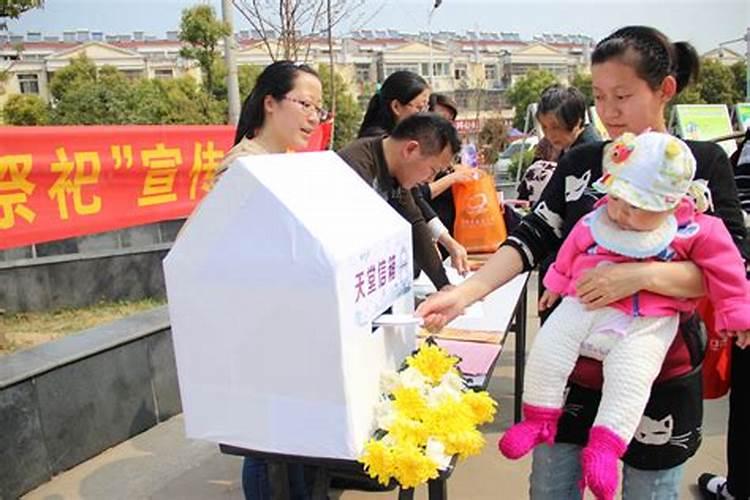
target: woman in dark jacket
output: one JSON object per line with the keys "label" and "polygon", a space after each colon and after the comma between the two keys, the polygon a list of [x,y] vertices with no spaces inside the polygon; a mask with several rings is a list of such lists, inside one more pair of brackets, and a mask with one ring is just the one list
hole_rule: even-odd
{"label": "woman in dark jacket", "polygon": [[[623,458],[623,500],[633,500],[646,498],[677,499],[686,460],[695,453],[701,440],[702,400],[700,366],[704,352],[694,315],[682,322],[679,332],[668,353],[635,437]],[[602,153],[604,142],[575,147],[562,159],[534,211],[528,215],[484,267],[458,287],[432,296],[417,309],[429,328],[440,327],[472,303],[555,252],[575,223],[592,208],[598,198],[590,185],[602,175]],[[695,51],[687,42],[672,43],[658,30],[641,26],[631,26],[619,30],[598,43],[592,55],[592,82],[598,113],[612,138],[627,132],[639,133],[649,129],[666,132],[664,113],[666,105],[696,75],[699,62]],[[580,499],[579,481],[581,477],[580,454],[593,421],[601,394],[601,363],[582,357],[570,378],[564,416],[560,419],[555,445],[538,447],[534,451],[530,488],[532,499]],[[704,294],[701,273],[691,262],[653,262],[612,265],[592,270],[577,283],[578,298],[591,308],[602,307],[641,290],[677,297],[698,297]],[[687,141],[697,163],[696,178],[705,179],[712,194],[716,215],[723,219],[741,253],[748,258],[746,233],[728,160],[723,150],[715,144]]]}

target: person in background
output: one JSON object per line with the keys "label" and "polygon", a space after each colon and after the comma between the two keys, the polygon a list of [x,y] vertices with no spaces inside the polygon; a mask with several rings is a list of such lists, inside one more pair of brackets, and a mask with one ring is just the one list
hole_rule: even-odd
{"label": "person in background", "polygon": [[[537,146],[535,154],[535,161],[527,170],[518,188],[518,199],[530,200],[532,204],[538,200],[551,176],[558,161],[572,148],[582,144],[598,142],[602,139],[593,126],[585,123],[587,106],[584,95],[575,87],[564,87],[555,83],[542,91],[536,113],[536,118],[540,125],[544,136]],[[543,160],[542,164],[536,160]]]}
{"label": "person in background", "polygon": [[[217,171],[217,176],[229,168],[235,159],[246,155],[279,154],[306,146],[311,135],[320,122],[327,119],[328,113],[322,107],[322,86],[317,73],[309,66],[288,61],[277,61],[266,67],[259,76],[254,87],[244,102],[236,132],[234,145],[223,160]],[[279,495],[273,489],[268,470],[280,471],[282,465],[265,460],[248,456],[244,459],[242,471],[242,484],[245,497],[249,500],[268,500]],[[310,487],[305,479],[305,470],[301,464],[287,464],[290,497],[295,500],[306,500],[310,498]]]}
{"label": "person in background", "polygon": [[[701,439],[703,342],[694,314],[681,320],[680,328],[667,353],[637,431],[623,458],[622,496],[624,500],[677,499],[686,462],[696,451]],[[599,201],[591,185],[602,176],[604,143],[589,143],[568,150],[561,160],[535,208],[510,235],[508,239],[479,271],[455,288],[432,295],[416,309],[428,328],[439,329],[470,305],[524,271],[531,270],[555,252],[575,224]],[[627,132],[638,134],[649,129],[666,133],[665,107],[697,75],[699,60],[694,48],[686,42],[673,43],[657,29],[643,26],[630,26],[619,29],[599,42],[592,54],[592,82],[597,112],[612,138]],[[568,382],[566,409],[559,421],[554,445],[534,448],[529,493],[533,500],[581,499],[581,452],[590,432],[600,400],[603,380],[601,363],[589,357],[580,357]],[[704,294],[702,273],[691,262],[639,262],[607,265],[590,270],[575,282],[577,298],[590,309],[597,309],[644,290],[667,296],[694,298]],[[696,178],[708,181],[716,215],[722,219],[744,259],[750,255],[734,182],[726,153],[716,144],[696,141],[685,141],[696,159]]]}
{"label": "person in background", "polygon": [[548,137],[542,137],[539,141],[534,152],[533,161],[537,161],[542,160],[556,163],[561,153],[562,152],[552,144]]}
{"label": "person in background", "polygon": [[[518,199],[527,199],[533,204],[539,200],[559,161],[573,148],[579,145],[600,142],[600,136],[592,125],[585,123],[587,106],[584,95],[576,87],[564,87],[555,83],[542,91],[536,113],[537,118],[545,138],[558,153],[556,162],[536,162],[527,169],[518,189]],[[554,258],[554,253],[540,263],[538,294],[540,299],[545,289],[542,279]],[[552,309],[539,312],[541,321],[545,321]]]}
{"label": "person in background", "polygon": [[[455,206],[451,188],[455,183],[472,180],[472,168],[461,163],[455,163],[439,174],[433,182],[420,184],[418,188],[423,199],[427,201],[452,236],[455,219]],[[449,97],[443,94],[436,93],[430,95],[430,111],[437,113],[454,123],[458,112],[456,103]],[[441,255],[447,258],[447,253],[441,247]]]}
{"label": "person in background", "polygon": [[577,146],[602,141],[593,124],[585,124],[587,107],[585,97],[576,87],[566,87],[556,84],[546,88],[542,92],[536,113],[536,118],[540,125],[544,134],[554,148],[560,152],[557,159],[558,161],[571,149]]}
{"label": "person in background", "polygon": [[460,142],[455,129],[449,121],[434,113],[416,113],[400,121],[388,136],[379,136],[357,139],[337,153],[386,201],[412,225],[413,248],[415,260],[423,264],[423,269],[438,290],[449,284],[445,271],[436,251],[426,222],[412,195],[412,188],[431,179],[448,165],[451,159],[460,149]]}
{"label": "person in background", "polygon": [[[416,73],[405,71],[397,71],[388,76],[379,89],[371,98],[357,138],[389,135],[400,121],[418,112],[428,110],[429,106],[430,89],[426,81]],[[451,263],[462,275],[469,270],[468,256],[465,248],[452,237],[449,231],[427,201],[419,187],[414,186],[412,196],[429,228],[433,242],[439,242],[447,251],[451,258]],[[426,267],[434,267],[423,260],[427,256],[420,256],[418,261],[415,253],[415,274]],[[440,258],[437,250],[435,250],[436,258]]]}
{"label": "person in background", "polygon": [[[727,462],[726,477],[708,472],[701,474],[698,479],[699,488],[706,498],[746,500],[750,498],[750,433],[747,424],[750,420],[750,350],[736,344],[732,346],[730,372],[729,416],[726,440],[726,454]],[[740,146],[731,158],[740,202],[744,213],[746,226],[750,220],[750,147],[750,130],[748,130]]]}

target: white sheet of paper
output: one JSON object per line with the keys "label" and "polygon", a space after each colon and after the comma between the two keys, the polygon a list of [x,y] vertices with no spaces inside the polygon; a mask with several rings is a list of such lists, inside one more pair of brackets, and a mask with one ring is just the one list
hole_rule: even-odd
{"label": "white sheet of paper", "polygon": [[[520,295],[523,291],[529,273],[522,273],[484,298],[466,309],[464,314],[445,325],[450,328],[505,332],[510,324]],[[421,273],[414,282],[414,291],[416,296],[424,296],[437,291],[424,273]],[[446,273],[452,285],[458,285],[474,273],[470,273],[465,277],[461,277],[455,270],[446,265]]]}
{"label": "white sheet of paper", "polygon": [[396,326],[419,325],[423,324],[423,319],[412,315],[404,314],[384,314],[373,320],[373,326]]}

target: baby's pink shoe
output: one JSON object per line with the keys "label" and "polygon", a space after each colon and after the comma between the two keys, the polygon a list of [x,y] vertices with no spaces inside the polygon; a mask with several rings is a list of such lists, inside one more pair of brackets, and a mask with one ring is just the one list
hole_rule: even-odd
{"label": "baby's pink shoe", "polygon": [[506,457],[512,459],[521,458],[537,445],[541,443],[553,444],[557,429],[558,420],[562,413],[562,408],[548,408],[526,404],[523,407],[524,420],[508,429],[498,442],[499,451]]}
{"label": "baby's pink shoe", "polygon": [[619,483],[618,470],[618,461],[627,449],[627,443],[610,429],[603,426],[593,426],[590,431],[588,444],[582,452],[581,456],[583,476],[582,482],[584,487],[588,487],[594,494],[598,500],[613,500]]}

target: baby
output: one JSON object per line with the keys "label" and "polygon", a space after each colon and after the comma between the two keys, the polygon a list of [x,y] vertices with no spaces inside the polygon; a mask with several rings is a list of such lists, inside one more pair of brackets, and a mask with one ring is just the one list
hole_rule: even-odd
{"label": "baby", "polygon": [[569,376],[580,354],[603,361],[604,382],[600,406],[581,459],[584,482],[598,498],[613,499],[618,483],[617,461],[624,454],[642,416],[654,381],[677,331],[679,312],[693,312],[697,301],[670,297],[643,291],[600,309],[588,311],[576,297],[575,283],[585,271],[597,266],[644,260],[671,261],[693,261],[703,272],[707,293],[716,311],[716,329],[731,335],[747,335],[750,328],[750,288],[746,279],[743,261],[722,221],[702,213],[711,202],[705,183],[694,181],[695,160],[686,144],[669,134],[649,132],[637,136],[626,134],[604,147],[604,175],[594,186],[608,195],[597,203],[595,210],[580,220],[566,238],[553,265],[543,279],[547,292],[541,301],[552,304],[559,296],[565,297],[539,331],[528,359],[524,391],[524,420],[510,428],[499,441],[499,449],[507,458],[518,459],[540,443],[553,444],[564,401],[563,393]]}

